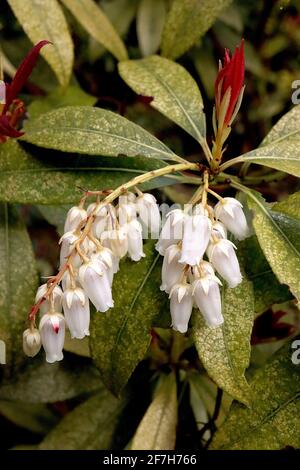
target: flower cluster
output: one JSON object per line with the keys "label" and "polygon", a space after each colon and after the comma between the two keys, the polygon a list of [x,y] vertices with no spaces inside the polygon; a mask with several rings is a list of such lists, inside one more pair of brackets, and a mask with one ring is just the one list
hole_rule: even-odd
{"label": "flower cluster", "polygon": [[[65,222],[64,233],[60,241],[61,246],[60,255],[60,272],[39,288],[36,297],[36,303],[31,314],[31,326],[24,332],[23,339],[24,352],[30,356],[37,355],[42,344],[46,353],[46,360],[51,363],[62,359],[66,325],[70,331],[71,337],[81,339],[89,334],[90,312],[90,300],[98,312],[105,312],[114,305],[112,294],[112,286],[114,274],[119,270],[119,260],[127,255],[132,261],[138,261],[144,257],[143,246],[143,237],[150,231],[152,235],[158,237],[160,226],[160,216],[159,209],[154,196],[136,189],[137,195],[131,191],[118,198],[118,205],[108,204],[98,201],[84,208],[85,197],[78,206],[72,207],[69,211]],[[34,325],[34,317],[39,309],[42,316],[39,326],[39,332]]]}
{"label": "flower cluster", "polygon": [[[189,319],[194,305],[198,307],[209,326],[214,327],[221,325],[224,321],[222,311],[220,288],[221,282],[215,274],[215,270],[228,284],[232,288],[236,287],[242,280],[239,264],[235,251],[235,246],[227,237],[227,228],[239,241],[248,235],[248,225],[240,202],[232,197],[222,198],[213,208],[203,201],[186,210],[177,209],[168,213],[167,218],[156,246],[159,253],[164,256],[161,289],[169,294],[172,325],[174,329],[183,333],[187,331]],[[206,253],[208,260],[203,259]]]}

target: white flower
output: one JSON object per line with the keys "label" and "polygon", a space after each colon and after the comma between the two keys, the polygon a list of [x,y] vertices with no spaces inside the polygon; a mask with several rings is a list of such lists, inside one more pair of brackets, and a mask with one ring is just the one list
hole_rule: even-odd
{"label": "white flower", "polygon": [[212,274],[206,274],[193,282],[193,295],[195,299],[196,304],[202,314],[208,325],[212,327],[216,327],[222,324],[224,320],[222,313],[221,299],[219,286],[220,282],[218,278]]}
{"label": "white flower", "polygon": [[108,222],[109,216],[107,215],[103,217],[96,217],[96,218],[93,224],[93,234],[100,240],[102,233],[107,230],[108,226]]}
{"label": "white flower", "polygon": [[219,222],[220,221],[216,221],[213,223],[212,230],[212,234],[216,236],[218,238],[227,238],[227,230],[223,223]]}
{"label": "white flower", "polygon": [[127,252],[128,248],[128,241],[126,229],[123,227],[120,228],[103,232],[101,236],[101,243],[106,247],[110,249],[116,257],[121,258],[125,256]]}
{"label": "white flower", "polygon": [[[55,311],[60,312],[62,311],[62,299],[63,293],[60,287],[56,285],[53,290],[52,292],[54,303],[54,307]],[[43,297],[44,297],[48,288],[47,283],[45,283],[38,288],[35,299],[35,303],[36,303]],[[43,314],[47,313],[50,309],[50,303],[48,299],[45,299],[41,305],[40,310],[41,314]]]}
{"label": "white flower", "polygon": [[145,256],[143,251],[143,247],[142,228],[140,223],[136,220],[133,220],[126,224],[126,229],[128,244],[128,254],[130,258],[134,261],[138,261]]}
{"label": "white flower", "polygon": [[170,309],[172,321],[172,325],[173,329],[181,333],[185,333],[188,328],[189,319],[190,319],[193,307],[193,300],[192,296],[191,287],[189,284],[176,284],[172,289],[170,295]]}
{"label": "white flower", "polygon": [[238,240],[241,240],[245,238],[249,235],[249,230],[246,218],[242,208],[242,204],[234,198],[229,197],[225,197],[222,201],[218,202],[215,207],[215,215]]}
{"label": "white flower", "polygon": [[86,210],[77,206],[74,206],[68,211],[65,223],[64,230],[65,233],[71,231],[75,230],[81,222],[87,218],[87,214]]}
{"label": "white flower", "polygon": [[89,262],[82,265],[79,270],[79,277],[81,284],[87,295],[98,311],[105,312],[114,305],[112,297],[111,287],[107,272],[107,266],[102,262],[93,258]]}
{"label": "white flower", "polygon": [[33,356],[37,355],[40,350],[41,346],[41,339],[39,331],[35,328],[28,328],[30,329],[26,329],[23,333],[23,349],[25,354],[30,357],[35,357]]}
{"label": "white flower", "polygon": [[132,220],[136,218],[136,205],[133,203],[127,202],[126,204],[122,203],[121,205],[119,202],[118,212],[117,210],[119,223],[122,226],[126,224]]}
{"label": "white flower", "polygon": [[145,227],[147,231],[149,230],[153,238],[158,238],[159,234],[160,226],[160,215],[159,208],[157,204],[156,199],[152,194],[148,193],[144,193],[136,198],[136,202],[137,210],[138,214],[143,226]]}
{"label": "white flower", "polygon": [[59,313],[46,313],[41,319],[39,327],[41,338],[42,344],[46,353],[46,362],[52,363],[63,359],[63,350],[65,334],[65,320],[63,316]]}
{"label": "white flower", "polygon": [[186,264],[193,266],[197,265],[201,260],[204,254],[209,242],[211,234],[212,225],[210,219],[206,215],[202,215],[198,215],[186,216],[184,221],[183,232],[182,249],[182,253],[181,257],[179,261]]}
{"label": "white flower", "polygon": [[228,240],[224,239],[220,239],[212,242],[209,246],[207,251],[210,261],[218,272],[228,283],[229,287],[233,288],[242,282],[242,276],[240,270],[239,263],[235,253],[235,245]]}
{"label": "white flower", "polygon": [[64,293],[63,302],[63,306],[66,322],[71,334],[71,337],[81,339],[89,335],[90,311],[88,298],[83,289],[76,287],[75,289],[69,288]]}
{"label": "white flower", "polygon": [[171,245],[175,244],[180,241],[181,241],[183,233],[183,224],[185,217],[184,212],[180,209],[176,209],[169,212],[166,217],[166,220],[162,228],[158,242],[156,244],[156,248],[158,252],[162,255],[164,255],[166,249]]}
{"label": "white flower", "polygon": [[169,293],[174,285],[180,282],[183,273],[184,267],[180,262],[179,264],[179,259],[181,255],[181,251],[178,245],[170,245],[165,251],[165,253],[162,268],[162,283],[160,289],[165,292]]}
{"label": "white flower", "polygon": [[114,255],[110,249],[105,247],[102,247],[97,249],[96,253],[92,256],[92,259],[94,259],[98,260],[102,262],[106,265],[108,278],[111,286],[112,286],[113,278],[114,274],[119,270],[119,259]]}
{"label": "white flower", "polygon": [[66,260],[78,239],[79,237],[80,236],[73,231],[68,231],[70,232],[66,232],[61,238],[60,237],[59,244],[61,244],[60,257],[60,265],[61,267],[64,263],[65,265]]}

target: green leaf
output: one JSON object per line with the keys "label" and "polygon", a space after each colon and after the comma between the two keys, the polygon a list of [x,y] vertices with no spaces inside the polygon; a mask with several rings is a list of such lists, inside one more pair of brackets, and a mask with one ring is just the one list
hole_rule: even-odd
{"label": "green leaf", "polygon": [[144,357],[151,340],[150,329],[153,321],[158,314],[164,297],[159,288],[160,280],[160,270],[159,255],[153,250],[153,242],[150,241],[144,245],[145,258],[138,263],[128,260],[122,263],[119,273],[115,276],[113,286],[113,295],[115,306],[106,313],[98,313],[93,316],[91,324],[91,339],[90,343],[92,356],[96,365],[100,370],[104,383],[113,393],[118,394],[125,385],[137,365]]}
{"label": "green leaf", "polygon": [[84,338],[79,340],[74,338],[72,339],[70,334],[69,331],[66,331],[65,341],[64,346],[64,350],[80,356],[87,357],[91,357],[89,343],[89,338],[87,337]]}
{"label": "green leaf", "polygon": [[231,3],[231,0],[216,0],[212,3],[211,0],[174,0],[167,17],[163,33],[162,42],[162,55],[170,58],[175,59],[181,55],[197,42],[199,38],[205,34],[212,25],[221,12]]}
{"label": "green leaf", "polygon": [[212,328],[208,326],[198,310],[194,315],[193,334],[196,348],[206,370],[211,378],[216,382],[218,386],[226,391],[229,395],[247,405],[249,405],[249,387],[245,378],[245,370],[249,366],[250,356],[250,340],[253,323],[254,302],[252,284],[245,279],[240,285],[233,289],[228,288],[227,286],[222,288],[222,303],[224,319],[224,324],[216,328]]}
{"label": "green leaf", "polygon": [[77,407],[63,418],[60,422],[46,437],[39,445],[39,450],[95,450],[108,449],[111,447],[112,439],[118,416],[120,412],[121,406],[119,401],[107,391],[103,390]]}
{"label": "green leaf", "polygon": [[198,87],[196,83],[189,73],[181,66],[165,58],[157,56],[153,56],[145,59],[123,62],[119,64],[119,71],[122,77],[131,88],[139,94],[152,97],[151,106],[159,111],[184,129],[198,141],[201,142],[205,139],[206,129],[202,98]]}
{"label": "green leaf", "polygon": [[128,56],[125,46],[115,29],[107,17],[96,3],[92,0],[62,0],[63,4],[67,7],[86,31],[97,41],[107,49],[119,60],[126,60]]}
{"label": "green leaf", "polygon": [[65,88],[55,88],[47,97],[37,98],[28,106],[29,115],[31,119],[38,117],[40,115],[57,108],[69,106],[73,106],[77,105],[84,106],[84,105],[91,106],[95,105],[97,98],[85,92],[77,86],[72,85]]}
{"label": "green leaf", "polygon": [[72,71],[74,55],[73,50],[73,44],[63,12],[57,0],[47,0],[47,6],[46,8],[42,0],[8,0],[9,4],[21,25],[28,36],[33,43],[37,43],[41,40],[46,39],[53,43],[49,45],[41,50],[41,54],[49,64],[55,73],[61,86],[66,86],[69,82]]}
{"label": "green leaf", "polygon": [[283,213],[291,218],[300,219],[300,191],[290,195],[283,200],[279,202],[278,202],[272,206],[272,210],[275,211]]}
{"label": "green leaf", "polygon": [[[165,163],[152,159],[118,157],[118,159],[105,157],[91,157],[76,155],[63,155],[59,153],[42,151],[36,148],[24,148],[17,142],[11,139],[0,146],[0,200],[8,202],[16,202],[26,204],[70,204],[78,202],[82,193],[78,188],[97,190],[108,188],[113,189],[128,181],[136,175],[164,166]],[[177,179],[169,178],[157,178],[144,185],[143,189],[149,189],[175,183]],[[59,209],[52,209],[52,216],[59,213]]]}
{"label": "green leaf", "polygon": [[36,145],[66,152],[73,152],[94,155],[101,155],[117,157],[121,155],[150,157],[165,160],[183,161],[165,145],[142,128],[116,113],[103,109],[84,106],[70,106],[52,111],[35,119],[27,121],[25,127],[25,134],[21,139]]}
{"label": "green leaf", "polygon": [[300,116],[300,105],[296,105],[290,111],[281,118],[266,137],[259,148],[249,152],[240,157],[238,157],[239,161],[255,163],[269,167],[289,173],[300,178],[300,128],[299,124]]}
{"label": "green leaf", "polygon": [[25,361],[25,357],[22,346],[22,333],[26,326],[26,321],[30,308],[33,303],[38,281],[33,252],[30,239],[25,226],[21,220],[15,208],[5,204],[0,204],[0,314],[0,339],[5,342],[6,352],[6,365],[3,369],[4,376],[8,376],[21,364]]}
{"label": "green leaf", "polygon": [[141,422],[138,427],[133,439],[131,446],[131,450],[171,450],[175,449],[177,420],[177,395],[176,378],[174,373],[171,373],[167,376],[161,376],[160,382],[154,399],[148,408]]}
{"label": "green leaf", "polygon": [[248,204],[254,215],[253,222],[254,227],[258,240],[266,258],[277,277],[280,283],[288,285],[292,293],[296,298],[300,298],[300,241],[299,237],[300,225],[300,220],[291,217],[283,213],[269,209],[268,206],[260,194],[246,189],[244,190],[248,196]]}
{"label": "green leaf", "polygon": [[166,5],[165,0],[141,0],[137,13],[136,26],[139,46],[143,56],[147,56],[155,53],[158,49],[161,41],[161,37],[166,14]]}
{"label": "green leaf", "polygon": [[251,410],[239,404],[235,403],[232,408],[227,420],[216,434],[211,449],[241,450],[275,450],[282,449],[288,446],[299,448],[300,442],[299,428],[300,424],[300,381],[299,366],[292,363],[293,348],[288,344],[272,357],[266,365],[257,371],[251,383],[253,400]]}
{"label": "green leaf", "polygon": [[56,415],[44,404],[32,404],[16,401],[12,401],[0,400],[0,413],[12,422],[18,426],[39,434],[46,434],[57,423],[58,419]]}
{"label": "green leaf", "polygon": [[96,391],[102,388],[102,383],[98,372],[96,368],[92,366],[90,360],[77,356],[72,357],[66,356],[62,363],[47,364],[43,356],[32,359],[30,363],[22,371],[14,381],[3,383],[0,389],[0,399],[19,401],[30,403],[51,403],[59,401],[64,401],[71,398]]}

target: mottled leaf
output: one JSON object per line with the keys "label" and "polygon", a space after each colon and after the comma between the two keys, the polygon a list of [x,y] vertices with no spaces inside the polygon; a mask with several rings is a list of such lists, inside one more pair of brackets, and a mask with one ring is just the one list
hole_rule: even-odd
{"label": "mottled leaf", "polygon": [[60,422],[45,438],[39,445],[38,449],[45,450],[106,450],[110,448],[113,434],[121,408],[120,402],[106,390],[103,390],[86,401],[77,407],[63,418]]}
{"label": "mottled leaf", "polygon": [[43,0],[7,0],[17,18],[32,42],[36,43],[44,39],[51,41],[53,45],[45,48],[41,51],[41,55],[45,58],[55,73],[61,85],[66,86],[69,82],[72,71],[73,63],[73,44],[63,12],[57,0],[47,0],[47,7]]}
{"label": "mottled leaf", "polygon": [[3,369],[4,376],[9,376],[25,359],[22,347],[22,333],[26,326],[26,321],[29,309],[33,302],[38,280],[33,252],[30,240],[25,226],[21,220],[15,208],[6,204],[0,204],[0,339],[5,342],[6,352],[6,365]]}
{"label": "mottled leaf", "polygon": [[165,19],[166,11],[166,5],[165,0],[141,0],[138,9],[136,22],[137,34],[139,46],[143,56],[147,56],[155,53],[158,49],[161,41],[161,37]]}
{"label": "mottled leaf", "polygon": [[164,297],[159,288],[160,282],[160,270],[159,255],[153,250],[153,242],[149,241],[144,247],[146,257],[137,263],[129,260],[122,263],[119,273],[115,276],[113,286],[113,295],[115,307],[104,314],[100,312],[93,316],[91,327],[91,351],[95,364],[99,368],[105,385],[117,395],[127,382],[136,366],[144,357],[151,340],[150,329],[153,321],[159,312]]}
{"label": "mottled leaf", "polygon": [[153,56],[145,59],[123,62],[119,64],[119,70],[122,77],[131,88],[139,94],[152,97],[151,106],[152,106],[184,129],[198,141],[202,142],[205,137],[206,132],[202,98],[198,87],[196,83],[189,73],[181,66],[167,59],[157,56]]}
{"label": "mottled leaf", "polygon": [[216,0],[212,3],[211,0],[173,0],[170,10],[168,14],[163,32],[162,43],[162,55],[170,58],[175,59],[181,55],[197,42],[200,37],[203,36],[212,25],[219,15],[231,2],[231,0]]}
{"label": "mottled leaf", "polygon": [[160,382],[154,398],[137,429],[130,447],[133,450],[173,450],[175,447],[177,420],[177,395],[176,378],[174,373],[170,373],[168,376],[161,376]]}
{"label": "mottled leaf", "polygon": [[227,420],[216,434],[211,449],[241,450],[278,450],[289,446],[300,448],[300,436],[298,431],[300,424],[300,382],[299,365],[294,365],[291,359],[294,351],[289,343],[272,357],[267,364],[256,372],[251,382],[252,396],[252,408],[248,409],[242,405],[235,403],[231,410]]}
{"label": "mottled leaf", "polygon": [[116,113],[103,109],[84,106],[71,106],[52,111],[35,119],[27,121],[25,127],[25,134],[22,139],[41,147],[50,148],[66,152],[74,152],[93,155],[101,155],[117,157],[121,155],[150,157],[165,160],[182,161],[169,148],[142,128]]}
{"label": "mottled leaf", "polygon": [[222,304],[224,319],[224,324],[216,328],[209,327],[205,322],[199,311],[195,312],[194,317],[193,333],[195,344],[200,358],[206,370],[210,376],[217,384],[221,388],[234,398],[248,405],[250,401],[249,391],[249,387],[245,378],[245,370],[249,366],[250,354],[250,340],[253,323],[254,302],[252,284],[245,279],[240,285],[233,289],[231,289],[226,286],[222,288]]}
{"label": "mottled leaf", "polygon": [[283,200],[273,205],[272,208],[273,211],[280,212],[285,214],[292,218],[299,219],[300,219],[300,191],[290,195]]}
{"label": "mottled leaf", "polygon": [[63,4],[68,8],[78,21],[92,37],[107,49],[119,60],[126,60],[127,56],[127,52],[124,44],[113,26],[101,9],[93,0],[62,0]]}

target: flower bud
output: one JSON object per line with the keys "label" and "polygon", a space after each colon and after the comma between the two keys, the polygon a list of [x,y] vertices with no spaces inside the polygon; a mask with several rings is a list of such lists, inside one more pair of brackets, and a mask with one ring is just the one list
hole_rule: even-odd
{"label": "flower bud", "polygon": [[81,222],[87,218],[87,214],[86,210],[77,206],[74,206],[68,211],[65,223],[64,230],[65,233],[71,231],[75,230]]}
{"label": "flower bud", "polygon": [[46,313],[41,319],[39,327],[40,334],[43,347],[46,353],[46,362],[52,363],[63,359],[63,350],[65,334],[65,320],[63,316],[59,313]]}
{"label": "flower bud", "polygon": [[246,218],[242,208],[242,204],[234,198],[226,197],[221,201],[216,204],[215,209],[215,214],[216,218],[220,220],[226,227],[238,240],[242,240],[249,235],[249,230]]}
{"label": "flower bud", "polygon": [[183,226],[182,255],[179,261],[186,264],[193,266],[197,265],[201,260],[204,254],[209,242],[211,234],[212,225],[210,219],[205,215],[193,215],[191,216],[186,216]]}
{"label": "flower bud", "polygon": [[189,319],[190,319],[193,307],[193,300],[191,290],[191,286],[188,284],[176,284],[172,289],[170,295],[170,309],[172,320],[172,325],[173,329],[182,333],[186,332],[188,328]]}
{"label": "flower bud", "polygon": [[[52,292],[54,303],[54,307],[55,311],[60,312],[62,311],[62,299],[63,293],[60,287],[56,285],[53,290]],[[41,298],[45,296],[46,293],[48,288],[47,283],[45,283],[38,288],[35,299],[35,303],[37,303]],[[48,299],[46,299],[41,305],[40,310],[41,314],[43,314],[47,313],[50,309],[50,303]]]}
{"label": "flower bud", "polygon": [[206,274],[193,282],[193,294],[197,306],[205,319],[207,324],[212,327],[216,327],[222,324],[224,320],[222,313],[221,299],[219,286],[220,282],[218,278],[211,274]]}
{"label": "flower bud", "polygon": [[158,238],[159,234],[160,226],[160,221],[161,223],[159,208],[157,204],[156,199],[152,194],[144,193],[136,198],[136,205],[138,214],[142,224],[148,232],[149,230],[153,238]]}
{"label": "flower bud", "polygon": [[167,214],[165,223],[164,224],[158,241],[156,244],[156,248],[158,252],[162,255],[164,255],[166,249],[171,245],[175,244],[181,240],[183,235],[183,224],[185,217],[184,212],[180,209],[176,209],[171,211]]}
{"label": "flower bud", "polygon": [[82,265],[79,270],[79,277],[81,284],[87,295],[98,311],[102,312],[106,312],[110,308],[114,306],[112,296],[111,287],[107,273],[107,266],[103,262],[93,259],[88,262]]}
{"label": "flower bud", "polygon": [[41,346],[41,339],[39,331],[35,328],[29,328],[24,331],[23,336],[23,350],[25,354],[29,357],[33,357],[39,353]]}
{"label": "flower bud", "polygon": [[181,255],[181,251],[178,245],[170,245],[165,251],[165,253],[162,268],[162,283],[160,287],[161,290],[169,293],[175,284],[179,283],[181,279],[183,273],[184,267],[179,261]]}
{"label": "flower bud", "polygon": [[88,298],[84,291],[79,287],[67,289],[64,293],[63,302],[63,306],[66,322],[71,334],[71,337],[74,338],[81,339],[89,335],[90,311]]}
{"label": "flower bud", "polygon": [[220,239],[215,241],[210,244],[207,251],[210,261],[218,272],[227,282],[229,287],[233,288],[242,282],[242,276],[240,270],[239,263],[234,250],[235,248],[234,244],[228,240],[224,239]]}
{"label": "flower bud", "polygon": [[140,223],[136,220],[133,220],[126,225],[126,229],[128,244],[128,254],[130,258],[134,261],[138,261],[145,256],[143,251],[143,247],[142,228]]}

